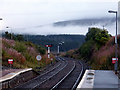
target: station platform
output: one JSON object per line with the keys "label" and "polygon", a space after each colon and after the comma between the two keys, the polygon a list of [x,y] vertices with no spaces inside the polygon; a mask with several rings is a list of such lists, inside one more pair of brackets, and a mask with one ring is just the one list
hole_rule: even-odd
{"label": "station platform", "polygon": [[120,90],[120,86],[119,88],[120,84],[120,81],[117,75],[115,75],[113,71],[109,70],[86,70],[84,75],[81,81],[77,87],[77,90],[90,90],[88,89],[93,90]]}
{"label": "station platform", "polygon": [[32,68],[27,68],[29,69],[11,69],[1,70],[0,73],[0,83],[7,80],[11,79],[20,74],[24,72],[32,70]]}

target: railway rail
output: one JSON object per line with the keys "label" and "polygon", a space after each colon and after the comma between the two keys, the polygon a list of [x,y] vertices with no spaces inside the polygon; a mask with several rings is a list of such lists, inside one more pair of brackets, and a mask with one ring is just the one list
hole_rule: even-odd
{"label": "railway rail", "polygon": [[36,89],[40,88],[39,89],[43,88],[47,88],[50,89],[51,88],[58,82],[67,74],[70,72],[68,71],[72,71],[70,70],[75,68],[75,62],[71,60],[67,60],[68,63],[66,67],[58,73],[53,77],[44,83],[37,87],[36,88]]}
{"label": "railway rail", "polygon": [[79,82],[82,77],[84,71],[83,66],[83,65],[80,61],[76,60],[69,59],[59,58],[62,59],[58,61],[61,62],[55,67],[51,69],[44,73],[43,73],[37,77],[25,83],[14,88],[15,89],[22,88],[26,88],[30,90],[42,89],[44,88],[53,90],[56,89],[60,89],[65,88],[73,90],[76,88]]}
{"label": "railway rail", "polygon": [[62,63],[60,64],[54,68],[46,72],[31,80],[25,83],[14,88],[15,89],[20,88],[24,88],[33,89],[46,81],[55,75],[67,66],[68,63],[65,61],[59,61]]}
{"label": "railway rail", "polygon": [[[66,88],[72,90],[76,89],[77,86],[82,76],[83,72],[84,68],[83,70],[83,65],[80,61],[76,61],[75,64],[75,66],[70,70],[68,74],[64,77],[55,85],[51,88],[51,90],[60,89]],[[80,69],[80,67],[81,67],[81,68]]]}

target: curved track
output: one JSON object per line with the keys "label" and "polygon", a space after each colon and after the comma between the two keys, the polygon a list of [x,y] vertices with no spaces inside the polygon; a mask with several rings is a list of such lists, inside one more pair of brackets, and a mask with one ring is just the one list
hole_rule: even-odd
{"label": "curved track", "polygon": [[79,82],[83,72],[83,66],[81,62],[79,61],[75,61],[75,65],[74,68],[70,69],[72,70],[70,71],[69,72],[65,77],[62,78],[64,79],[62,79],[55,85],[51,88],[51,90],[58,89],[68,89],[72,90],[76,88],[78,83]]}
{"label": "curved track", "polygon": [[53,77],[51,78],[46,82],[35,88],[38,89],[39,87],[39,89],[43,88],[47,88],[50,89],[51,88],[58,82],[67,74],[69,73],[70,70],[71,72],[71,68],[72,70],[75,66],[75,65],[74,61],[70,60],[65,61],[68,62],[67,66]]}
{"label": "curved track", "polygon": [[72,90],[76,88],[78,83],[80,80],[82,76],[83,72],[83,66],[81,62],[77,60],[69,59],[65,58],[64,60],[62,57],[60,61],[59,59],[59,64],[55,67],[51,69],[50,69],[44,73],[43,73],[37,77],[19,86],[14,88],[15,89],[22,88],[26,88],[30,90],[35,89],[33,90],[47,88],[52,90],[55,89],[64,89],[62,88],[72,89]]}
{"label": "curved track", "polygon": [[52,77],[59,72],[64,68],[66,67],[68,63],[65,61],[59,61],[62,63],[60,64],[54,68],[46,72],[31,80],[17,87],[15,87],[15,89],[20,88],[24,88],[33,89],[41,84],[46,81],[50,78]]}

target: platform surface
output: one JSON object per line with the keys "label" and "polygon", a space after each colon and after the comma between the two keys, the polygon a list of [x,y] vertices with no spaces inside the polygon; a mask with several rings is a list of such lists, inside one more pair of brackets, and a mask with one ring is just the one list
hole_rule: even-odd
{"label": "platform surface", "polygon": [[94,88],[118,88],[118,78],[114,73],[113,71],[97,70],[95,72],[94,85],[93,89]]}
{"label": "platform surface", "polygon": [[[112,90],[120,90],[120,81],[117,76],[118,75],[115,75],[113,71],[109,70],[86,70],[86,71],[82,79],[77,88],[77,90],[85,90],[82,88],[90,88],[90,90],[98,90],[96,89],[101,90],[109,90],[107,89]],[[93,75],[90,75],[90,73],[93,73]]]}

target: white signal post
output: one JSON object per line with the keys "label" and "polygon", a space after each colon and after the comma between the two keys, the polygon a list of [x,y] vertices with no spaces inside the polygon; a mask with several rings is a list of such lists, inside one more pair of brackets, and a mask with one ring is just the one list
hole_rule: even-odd
{"label": "white signal post", "polygon": [[58,46],[58,55],[59,53],[59,44]]}
{"label": "white signal post", "polygon": [[48,58],[50,58],[50,47],[52,47],[52,45],[46,45],[44,46],[48,48]]}
{"label": "white signal post", "polygon": [[60,45],[64,44],[64,42],[60,42],[62,43],[58,43],[58,52],[57,52],[59,56],[60,50]]}
{"label": "white signal post", "polygon": [[48,47],[48,58],[50,58],[50,47]]}

